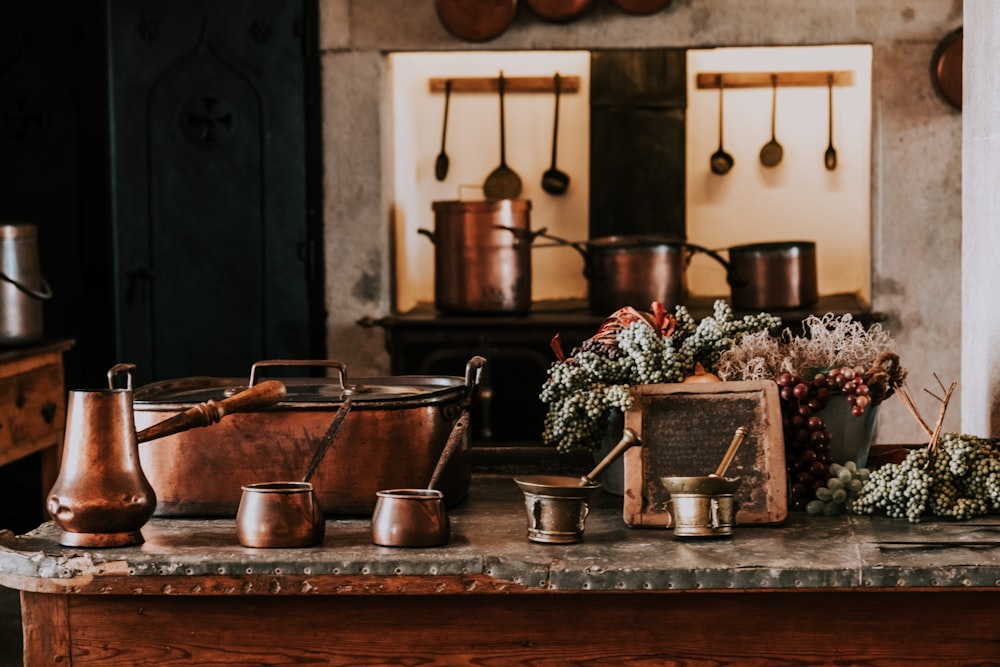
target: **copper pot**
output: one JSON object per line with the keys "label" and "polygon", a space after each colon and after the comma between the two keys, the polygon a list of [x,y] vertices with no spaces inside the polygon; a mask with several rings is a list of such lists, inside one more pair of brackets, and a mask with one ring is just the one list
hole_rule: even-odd
{"label": "copper pot", "polygon": [[432,206],[435,216],[434,230],[419,229],[418,233],[428,236],[435,245],[434,291],[436,308],[442,312],[463,313],[526,313],[531,307],[532,276],[531,267],[531,245],[535,236],[530,229],[531,202],[527,200],[502,199],[473,201],[435,201]]}
{"label": "copper pot", "polygon": [[310,482],[266,482],[244,485],[236,519],[238,541],[243,546],[261,548],[288,548],[313,546],[322,543],[325,533],[325,518]]}
{"label": "copper pot", "polygon": [[588,300],[592,314],[607,315],[628,305],[645,311],[655,301],[670,307],[683,303],[687,295],[686,269],[694,252],[700,252],[708,255],[724,266],[730,279],[732,275],[729,263],[715,251],[668,236],[646,235],[627,235],[600,237],[584,242],[571,242],[540,231],[539,236],[572,247],[584,257],[584,275],[588,281]]}
{"label": "copper pot", "polygon": [[736,246],[729,249],[729,261],[732,273],[739,279],[731,284],[732,304],[735,309],[749,310],[790,309],[812,306],[818,300],[816,244],[810,241],[786,241],[784,242],[758,243]]}
{"label": "copper pot", "polygon": [[403,489],[383,490],[378,492],[372,520],[372,535],[373,543],[380,546],[401,547],[424,547],[441,546],[448,542],[450,535],[450,521],[445,508],[443,494],[438,489]]}
{"label": "copper pot", "polygon": [[[158,496],[157,516],[235,516],[241,499],[241,486],[260,482],[301,479],[303,464],[317,448],[346,397],[351,396],[352,408],[335,442],[311,479],[321,507],[327,515],[371,515],[379,489],[425,487],[458,417],[478,396],[480,374],[487,360],[474,356],[467,364],[465,377],[431,376],[350,377],[344,364],[333,360],[277,360],[256,362],[251,370],[249,383],[252,387],[265,370],[276,374],[293,367],[325,368],[332,374],[327,377],[283,377],[287,398],[267,409],[235,415],[209,431],[198,429],[167,437],[139,450],[143,469]],[[193,377],[155,383],[136,390],[135,419],[142,426],[156,423],[206,398],[217,398],[248,385],[248,379]],[[471,454],[466,433],[442,474],[439,487],[450,506],[466,498],[471,475]]]}

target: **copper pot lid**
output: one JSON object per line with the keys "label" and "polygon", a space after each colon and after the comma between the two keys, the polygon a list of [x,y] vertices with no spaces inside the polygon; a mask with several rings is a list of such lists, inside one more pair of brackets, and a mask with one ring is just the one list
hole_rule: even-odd
{"label": "copper pot lid", "polygon": [[931,62],[931,80],[937,94],[958,110],[962,110],[963,28],[959,27],[944,37],[936,47]]}
{"label": "copper pot lid", "polygon": [[[398,407],[411,403],[423,405],[450,400],[464,392],[464,378],[445,376],[389,376],[383,377],[351,378],[345,386],[337,378],[280,378],[286,387],[287,395],[276,407],[335,407],[349,394],[355,409],[378,407],[388,404]],[[181,379],[155,382],[136,389],[133,398],[135,409],[166,410],[182,409],[210,400],[219,401],[246,388],[247,378],[192,377]]]}
{"label": "copper pot lid", "polygon": [[436,11],[440,22],[452,35],[466,41],[475,42],[489,41],[501,35],[511,24],[515,18],[517,7],[517,0],[435,0]]}

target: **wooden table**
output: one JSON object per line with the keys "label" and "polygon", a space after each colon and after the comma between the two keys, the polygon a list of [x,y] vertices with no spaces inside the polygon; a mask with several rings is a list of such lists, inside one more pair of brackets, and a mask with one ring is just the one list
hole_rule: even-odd
{"label": "wooden table", "polygon": [[58,473],[65,422],[65,407],[66,399],[63,360],[63,353],[74,345],[72,340],[41,341],[34,345],[0,351],[0,407],[2,414],[0,425],[0,466],[41,451],[43,495],[51,488]]}
{"label": "wooden table", "polygon": [[391,549],[371,545],[369,518],[328,518],[325,543],[308,549],[248,549],[238,546],[232,519],[154,519],[143,530],[145,545],[103,550],[59,547],[57,528],[49,523],[21,537],[0,531],[0,584],[21,590],[27,665],[259,665],[270,664],[373,665],[768,665],[781,664],[950,665],[995,664],[1000,658],[1000,517],[988,517],[964,523],[929,522],[916,525],[880,517],[814,517],[795,512],[783,526],[738,527],[731,538],[682,541],[665,529],[629,529],[623,525],[621,498],[600,495],[587,522],[584,543],[546,546],[527,542],[523,499],[509,478],[474,477],[469,499],[451,512],[453,532],[448,546],[430,549]]}

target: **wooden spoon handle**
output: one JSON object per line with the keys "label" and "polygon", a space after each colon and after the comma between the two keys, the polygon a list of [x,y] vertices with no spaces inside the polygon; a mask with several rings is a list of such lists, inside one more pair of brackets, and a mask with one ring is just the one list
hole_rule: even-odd
{"label": "wooden spoon handle", "polygon": [[216,423],[229,414],[252,411],[269,407],[281,401],[286,395],[286,387],[280,380],[270,380],[259,383],[220,401],[206,401],[190,408],[185,411],[136,433],[138,442],[143,443],[197,427],[207,426]]}

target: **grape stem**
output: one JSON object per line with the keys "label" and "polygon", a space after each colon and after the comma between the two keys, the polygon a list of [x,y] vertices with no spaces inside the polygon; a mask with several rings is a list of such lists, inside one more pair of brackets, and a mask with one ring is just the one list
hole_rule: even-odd
{"label": "grape stem", "polygon": [[[932,457],[936,452],[943,425],[945,414],[952,395],[957,386],[957,382],[952,382],[945,392],[943,398],[940,398],[928,390],[924,390],[936,399],[941,403],[941,407],[932,437],[928,445],[928,452]],[[934,377],[943,390],[944,385],[935,373]]]}
{"label": "grape stem", "polygon": [[899,395],[905,406],[918,422],[929,438],[932,437],[934,432],[922,417],[916,405],[913,397],[908,385],[904,379],[896,384],[895,390]]}

